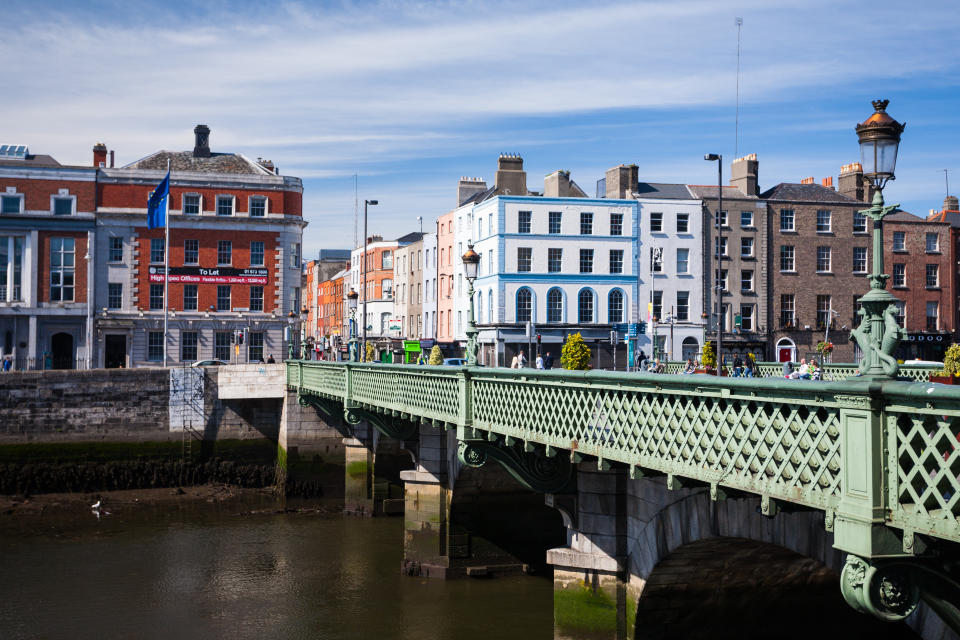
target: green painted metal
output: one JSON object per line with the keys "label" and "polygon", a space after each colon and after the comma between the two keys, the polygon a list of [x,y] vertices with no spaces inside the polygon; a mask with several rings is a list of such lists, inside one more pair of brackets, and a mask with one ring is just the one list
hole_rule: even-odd
{"label": "green painted metal", "polygon": [[[823,374],[823,379],[827,381],[839,381],[858,376],[859,365],[851,363],[822,364]],[[900,365],[898,374],[900,378],[907,378],[917,381],[928,381],[931,372],[941,369],[943,365]],[[756,362],[755,377],[769,377],[778,378],[783,376],[782,371],[783,363],[773,362]],[[666,363],[666,374],[679,374],[685,366],[685,362],[678,361]],[[728,374],[732,372],[732,367],[727,366]]]}
{"label": "green painted metal", "polygon": [[[960,390],[949,386],[897,381],[877,382],[855,377],[841,382],[824,382],[669,375],[647,376],[613,372],[546,371],[299,361],[288,363],[288,383],[300,393],[339,399],[346,406],[387,415],[407,415],[445,427],[470,427],[472,433],[505,436],[524,443],[625,464],[715,486],[758,494],[769,504],[792,503],[827,511],[829,523],[845,514],[865,525],[881,524],[902,532],[904,548],[915,533],[960,542],[960,426]],[[876,446],[887,454],[873,456],[868,466],[863,450],[842,450],[842,432],[861,446]],[[863,485],[864,505],[844,493],[844,477],[853,489]]]}

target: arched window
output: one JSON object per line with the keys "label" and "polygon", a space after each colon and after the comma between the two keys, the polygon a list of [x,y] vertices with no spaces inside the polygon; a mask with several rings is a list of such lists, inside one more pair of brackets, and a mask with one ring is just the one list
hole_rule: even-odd
{"label": "arched window", "polygon": [[555,288],[548,291],[547,302],[547,322],[553,322],[558,323],[563,322],[563,292],[559,289]]}
{"label": "arched window", "polygon": [[516,302],[516,322],[526,322],[532,320],[532,294],[529,288],[522,288],[517,291]]}
{"label": "arched window", "polygon": [[488,323],[493,323],[493,291],[492,289],[488,291],[488,304],[487,308],[488,318]]}
{"label": "arched window", "polygon": [[618,289],[612,289],[608,296],[608,323],[622,323],[624,314],[624,295],[622,291]]}
{"label": "arched window", "polygon": [[592,290],[588,289],[582,289],[578,296],[578,323],[592,323],[594,320],[594,295]]}
{"label": "arched window", "polygon": [[683,360],[693,359],[697,358],[699,351],[699,343],[697,339],[693,337],[687,337],[683,339],[681,348],[682,352],[681,356]]}

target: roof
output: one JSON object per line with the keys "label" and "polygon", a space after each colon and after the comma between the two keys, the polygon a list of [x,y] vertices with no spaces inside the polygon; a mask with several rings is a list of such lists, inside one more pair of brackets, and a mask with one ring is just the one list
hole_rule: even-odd
{"label": "roof", "polygon": [[343,261],[350,260],[351,256],[351,249],[321,249],[319,252],[318,260],[323,261],[329,260],[330,261]]}
{"label": "roof", "polygon": [[420,232],[412,232],[400,237],[395,241],[401,244],[409,244],[414,243],[421,240],[424,234]]}
{"label": "roof", "polygon": [[960,228],[960,211],[952,210],[942,210],[929,216],[926,220],[929,222],[942,222],[949,223],[954,228]]}
{"label": "roof", "polygon": [[[686,185],[692,194],[696,197],[702,199],[717,198],[717,185]],[[722,194],[725,199],[739,199],[758,200],[757,195],[746,194],[736,187],[726,185],[722,187]]]}
{"label": "roof", "polygon": [[635,193],[640,197],[646,197],[672,199],[697,199],[697,196],[693,195],[686,185],[682,184],[666,183],[652,183],[639,181]]}
{"label": "roof", "polygon": [[816,184],[781,183],[761,194],[760,199],[786,201],[815,202],[853,204],[864,204],[857,200],[842,194],[831,188]]}
{"label": "roof", "polygon": [[210,157],[195,157],[191,151],[164,151],[154,153],[123,167],[127,169],[158,170],[165,171],[170,160],[170,170],[181,172],[267,175],[275,175],[274,171],[269,171],[260,165],[249,160],[240,154],[226,153],[211,153]]}
{"label": "roof", "polygon": [[459,206],[462,206],[468,204],[478,204],[496,195],[497,189],[495,185],[484,190],[473,194],[464,200]]}
{"label": "roof", "polygon": [[5,166],[22,167],[26,166],[33,167],[59,167],[63,166],[50,155],[39,154],[27,155],[22,158],[0,157],[0,165]]}
{"label": "roof", "polygon": [[889,222],[894,223],[914,223],[937,222],[943,222],[939,221],[929,220],[903,210],[897,210],[896,212],[886,215],[883,220],[885,223]]}

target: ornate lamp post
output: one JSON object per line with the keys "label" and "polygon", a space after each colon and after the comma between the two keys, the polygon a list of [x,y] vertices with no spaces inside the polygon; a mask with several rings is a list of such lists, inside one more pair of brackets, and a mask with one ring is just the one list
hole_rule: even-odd
{"label": "ornate lamp post", "polygon": [[480,255],[473,250],[472,242],[462,257],[466,277],[468,281],[468,295],[470,299],[468,325],[466,332],[468,338],[467,345],[467,366],[473,366],[477,365],[477,354],[478,350],[477,337],[478,331],[476,327],[474,305],[474,282],[477,277],[479,264],[481,259]]}
{"label": "ornate lamp post", "polygon": [[357,362],[357,343],[356,320],[355,316],[358,304],[359,295],[355,290],[351,289],[346,296],[350,313],[349,336],[349,362]]}
{"label": "ornate lamp post", "polygon": [[293,360],[295,355],[294,334],[294,325],[297,320],[297,314],[292,310],[287,313],[288,325],[287,331],[288,337],[288,359]]}
{"label": "ornate lamp post", "polygon": [[859,212],[873,219],[873,271],[867,276],[870,282],[870,290],[860,299],[862,323],[851,332],[851,339],[856,341],[863,354],[859,369],[862,375],[877,378],[896,377],[899,366],[893,354],[905,333],[896,320],[897,298],[885,289],[889,275],[884,273],[882,220],[888,214],[898,209],[898,205],[885,206],[882,191],[887,182],[895,178],[894,172],[900,137],[905,125],[898,122],[885,112],[889,100],[876,100],[872,102],[875,112],[856,128],[859,141],[864,177],[870,180],[875,190],[871,208]]}
{"label": "ornate lamp post", "polygon": [[300,355],[301,359],[307,359],[306,323],[309,315],[309,311],[307,307],[303,306],[300,311]]}
{"label": "ornate lamp post", "polygon": [[715,273],[712,275],[716,292],[717,316],[718,321],[717,330],[717,347],[716,351],[717,363],[717,375],[722,375],[723,367],[722,342],[725,319],[725,311],[723,301],[724,290],[722,281],[720,277],[722,270],[722,260],[724,253],[722,252],[724,223],[723,216],[722,169],[722,154],[705,154],[704,161],[716,161],[718,165],[718,202],[715,226],[717,235],[715,256],[716,260]]}

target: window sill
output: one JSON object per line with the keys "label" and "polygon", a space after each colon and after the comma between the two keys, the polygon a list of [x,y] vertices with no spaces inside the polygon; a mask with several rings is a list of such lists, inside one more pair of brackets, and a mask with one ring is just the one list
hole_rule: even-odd
{"label": "window sill", "polygon": [[818,275],[833,275],[833,272],[831,271],[823,271],[820,270],[816,271],[817,276]]}
{"label": "window sill", "polygon": [[835,234],[831,231],[827,230],[817,230],[817,235],[824,236],[831,236]]}
{"label": "window sill", "polygon": [[898,290],[907,290],[910,288],[905,285],[892,285],[891,289]]}
{"label": "window sill", "polygon": [[928,250],[924,252],[927,255],[942,255],[942,252],[938,250],[934,251],[930,251]]}
{"label": "window sill", "polygon": [[926,290],[939,290],[942,288],[938,285],[933,285],[935,286],[927,285],[925,287]]}
{"label": "window sill", "polygon": [[785,234],[796,235],[797,231],[794,229],[781,229],[778,231],[782,234]]}
{"label": "window sill", "polygon": [[797,274],[796,270],[782,270],[782,268],[779,272],[782,274]]}
{"label": "window sill", "polygon": [[906,254],[909,252],[905,249],[897,249],[895,248],[891,251],[896,254]]}

